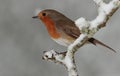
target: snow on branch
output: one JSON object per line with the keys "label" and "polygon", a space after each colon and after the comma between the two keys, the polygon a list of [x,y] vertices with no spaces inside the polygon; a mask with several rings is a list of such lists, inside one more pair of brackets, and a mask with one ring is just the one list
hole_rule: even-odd
{"label": "snow on branch", "polygon": [[[53,50],[45,52],[44,53],[43,59],[45,60],[52,61],[56,63],[62,64],[67,68],[69,76],[78,76],[77,73],[77,71],[74,60],[74,53],[70,53],[66,55],[66,52],[60,53],[58,53]],[[71,56],[71,54],[72,54],[72,55]]]}
{"label": "snow on branch", "polygon": [[76,26],[77,26],[82,34],[68,47],[67,51],[62,53],[58,53],[53,50],[45,52],[44,53],[43,59],[45,60],[52,61],[56,63],[62,64],[66,67],[68,72],[68,76],[78,76],[77,70],[74,57],[74,54],[78,49],[79,48],[84,45],[89,38],[93,37],[94,34],[102,28],[106,26],[106,24],[109,19],[120,6],[120,0],[113,0],[108,3],[108,4],[106,3],[102,0],[93,0],[98,6],[98,15],[94,20],[90,21],[88,21],[88,20],[84,18],[80,18],[75,21]]}

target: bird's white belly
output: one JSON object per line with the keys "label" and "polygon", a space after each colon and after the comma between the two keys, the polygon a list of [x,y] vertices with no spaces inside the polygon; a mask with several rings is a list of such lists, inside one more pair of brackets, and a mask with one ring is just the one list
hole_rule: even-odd
{"label": "bird's white belly", "polygon": [[72,42],[73,41],[69,41],[66,39],[61,38],[55,39],[52,38],[54,41],[63,46],[67,46],[66,47],[70,45]]}

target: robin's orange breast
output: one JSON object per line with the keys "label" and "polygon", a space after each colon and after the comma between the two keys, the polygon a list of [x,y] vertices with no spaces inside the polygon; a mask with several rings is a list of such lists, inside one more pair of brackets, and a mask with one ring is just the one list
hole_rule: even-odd
{"label": "robin's orange breast", "polygon": [[55,28],[54,24],[50,18],[46,17],[42,18],[42,20],[46,27],[48,31],[48,32],[52,38],[57,39],[61,36],[60,35]]}

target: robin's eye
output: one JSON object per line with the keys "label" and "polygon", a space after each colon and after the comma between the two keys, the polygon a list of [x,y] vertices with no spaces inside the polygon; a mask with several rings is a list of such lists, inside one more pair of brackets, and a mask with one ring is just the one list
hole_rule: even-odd
{"label": "robin's eye", "polygon": [[43,16],[46,16],[46,13],[42,13]]}

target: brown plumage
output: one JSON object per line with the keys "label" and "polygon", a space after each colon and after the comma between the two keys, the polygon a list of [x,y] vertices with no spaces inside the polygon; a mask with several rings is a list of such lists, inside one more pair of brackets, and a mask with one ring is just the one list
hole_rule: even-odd
{"label": "brown plumage", "polygon": [[[67,46],[74,42],[76,38],[77,39],[81,34],[78,28],[75,24],[74,21],[73,21],[65,16],[59,12],[58,12],[55,10],[49,9],[45,9],[47,10],[42,10],[38,15],[33,17],[34,18],[39,18],[45,25],[47,29],[49,34],[53,40],[60,44],[64,46]],[[115,52],[116,52],[115,50],[99,41],[94,38],[91,38],[87,41],[95,45],[99,44]]]}

